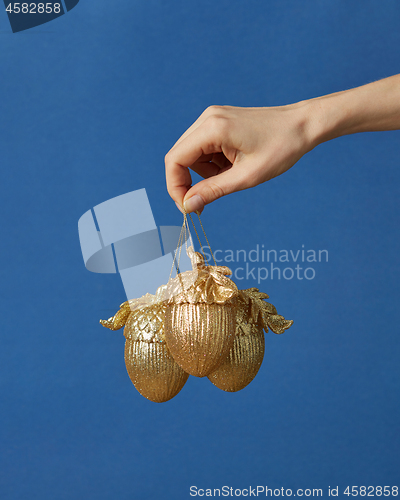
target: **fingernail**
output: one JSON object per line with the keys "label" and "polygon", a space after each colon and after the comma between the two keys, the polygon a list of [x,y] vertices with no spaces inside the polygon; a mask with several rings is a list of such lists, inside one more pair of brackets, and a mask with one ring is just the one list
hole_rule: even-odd
{"label": "fingernail", "polygon": [[190,198],[184,202],[184,209],[189,213],[198,211],[200,212],[202,211],[204,207],[204,203],[202,198],[198,195],[195,195]]}
{"label": "fingernail", "polygon": [[182,212],[180,213],[184,213],[184,212],[181,206],[176,202],[175,201],[177,208]]}

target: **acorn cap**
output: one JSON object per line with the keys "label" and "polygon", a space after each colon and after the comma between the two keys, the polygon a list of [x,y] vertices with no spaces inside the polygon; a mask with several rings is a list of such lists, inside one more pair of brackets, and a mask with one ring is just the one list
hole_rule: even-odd
{"label": "acorn cap", "polygon": [[233,274],[229,267],[221,266],[213,266],[205,265],[204,258],[199,252],[194,252],[193,247],[189,247],[187,252],[192,262],[193,270],[184,272],[179,274],[168,282],[166,289],[166,299],[169,304],[178,304],[187,303],[196,304],[200,303],[213,304],[223,304],[234,299],[238,294],[238,290],[236,284],[225,276]]}
{"label": "acorn cap", "polygon": [[144,307],[131,312],[126,322],[124,333],[125,338],[135,341],[141,341],[150,343],[157,342],[165,342],[164,331],[164,317],[166,304],[162,303],[157,303],[148,307]]}

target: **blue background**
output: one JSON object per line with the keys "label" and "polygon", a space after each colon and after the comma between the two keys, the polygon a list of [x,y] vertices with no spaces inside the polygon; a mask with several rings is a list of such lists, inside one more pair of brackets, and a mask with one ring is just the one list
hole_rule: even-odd
{"label": "blue background", "polygon": [[[109,332],[97,323],[113,314],[125,297],[119,276],[91,274],[84,268],[77,232],[78,217],[95,205],[125,192],[145,187],[158,225],[179,225],[182,217],[166,192],[163,158],[169,148],[206,107],[212,104],[259,106],[284,104],[356,86],[400,72],[400,4],[396,1],[241,1],[224,0],[182,1],[83,0],[71,12],[48,24],[13,35],[5,11],[0,16],[1,228],[1,434],[0,497],[4,499],[189,499],[189,486],[245,488],[262,484],[274,488],[323,488],[326,497],[328,486],[399,485],[399,260],[399,132],[370,133],[344,137],[322,145],[305,156],[287,173],[261,186],[220,199],[204,211],[203,221],[213,248],[250,249],[259,244],[271,249],[328,249],[330,262],[317,264],[315,280],[267,280],[260,287],[294,326],[282,336],[267,333],[265,361],[252,385],[235,395],[221,392],[205,379],[190,378],[180,395],[161,406],[148,401],[135,391],[124,368],[122,332]],[[239,287],[255,286],[254,280],[243,280]]]}

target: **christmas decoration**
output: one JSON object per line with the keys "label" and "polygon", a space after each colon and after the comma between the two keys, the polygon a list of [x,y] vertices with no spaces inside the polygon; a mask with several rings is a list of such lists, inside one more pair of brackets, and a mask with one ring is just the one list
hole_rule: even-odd
{"label": "christmas decoration", "polygon": [[[159,287],[155,295],[147,294],[137,299],[130,300],[122,304],[119,311],[107,321],[101,320],[102,325],[113,330],[125,327],[125,361],[128,373],[136,389],[146,398],[155,402],[165,402],[177,395],[187,381],[189,374],[199,377],[207,377],[217,387],[228,392],[236,392],[247,386],[255,377],[263,361],[265,343],[263,330],[268,333],[268,328],[278,335],[282,333],[294,323],[278,314],[275,307],[263,299],[270,298],[255,287],[239,291],[233,281],[227,277],[232,274],[231,270],[224,266],[208,265],[205,260],[205,256],[190,247],[186,249],[192,263],[192,270],[179,273],[166,284]],[[187,219],[185,214],[178,249],[182,240],[186,241]]]}
{"label": "christmas decoration", "polygon": [[166,345],[164,333],[164,324],[165,304],[159,301],[160,296],[163,292],[163,287],[160,287],[155,296],[148,294],[139,299],[125,302],[115,316],[106,321],[101,321],[102,325],[113,330],[121,329],[125,324],[124,335],[126,339],[125,346],[125,362],[128,374],[136,389],[145,397],[154,402],[164,402],[174,398],[183,387],[189,376],[174,360],[170,354]]}
{"label": "christmas decoration", "polygon": [[[206,376],[217,368],[224,360],[233,346],[236,328],[236,299],[238,291],[234,282],[225,276],[232,273],[227,267],[217,266],[205,266],[204,257],[190,247],[187,252],[192,261],[193,271],[188,271],[179,275],[168,284],[169,297],[165,311],[165,336],[168,347],[176,362],[189,374],[199,377]],[[196,277],[193,285],[179,293],[182,283],[190,279],[193,273]]]}
{"label": "christmas decoration", "polygon": [[268,295],[255,288],[239,291],[236,321],[236,334],[233,346],[230,351],[228,356],[217,370],[208,375],[209,380],[217,387],[228,392],[236,392],[247,386],[255,377],[263,361],[265,343],[263,329],[268,332],[268,325],[277,333],[282,333],[294,323],[276,314],[276,310],[273,305],[263,301]]}

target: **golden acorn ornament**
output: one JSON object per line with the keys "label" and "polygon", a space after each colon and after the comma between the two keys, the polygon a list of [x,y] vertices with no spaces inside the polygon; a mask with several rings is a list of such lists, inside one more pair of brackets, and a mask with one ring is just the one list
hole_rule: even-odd
{"label": "golden acorn ornament", "polygon": [[236,334],[233,346],[228,356],[218,369],[208,375],[209,380],[218,388],[227,392],[236,392],[244,388],[255,378],[262,363],[264,355],[265,345],[263,330],[268,331],[268,326],[276,333],[282,333],[294,323],[290,320],[286,320],[283,316],[278,315],[275,307],[262,299],[269,298],[267,294],[261,292],[256,288],[239,291],[237,314]]}
{"label": "golden acorn ornament", "polygon": [[249,307],[244,301],[240,300],[237,313],[236,333],[233,346],[224,362],[214,371],[208,375],[209,380],[218,388],[227,392],[236,392],[247,386],[256,376],[263,360],[265,347],[265,342],[263,328],[260,324],[254,323],[252,319],[248,317],[248,311]]}
{"label": "golden acorn ornament", "polygon": [[167,306],[165,312],[165,337],[169,351],[175,360],[185,372],[198,377],[206,376],[215,370],[224,361],[233,345],[236,328],[236,300],[238,293],[236,285],[226,275],[232,274],[229,268],[221,266],[206,266],[202,255],[189,247],[188,254],[192,262],[193,270],[182,273],[168,283]]}
{"label": "golden acorn ornament", "polygon": [[132,382],[141,395],[150,400],[159,403],[168,401],[177,395],[185,384],[189,376],[173,359],[166,345],[164,334],[164,323],[165,303],[155,301],[153,296],[147,294],[143,298],[126,302],[121,305],[121,309],[114,317],[107,321],[100,321],[105,326],[112,329],[122,328],[121,323],[125,317],[124,335],[126,339],[124,354],[127,371]]}
{"label": "golden acorn ornament", "polygon": [[165,402],[176,396],[184,386],[189,376],[174,360],[168,350],[165,340],[163,329],[163,319],[165,306],[161,304],[144,309],[140,309],[134,312],[129,317],[124,332],[126,338],[125,349],[125,363],[130,378],[137,390],[148,399],[155,402]]}

